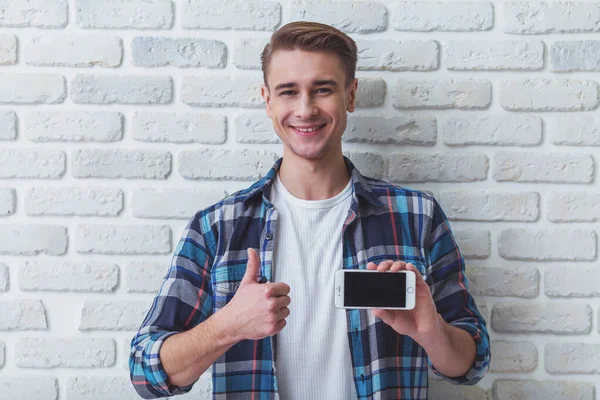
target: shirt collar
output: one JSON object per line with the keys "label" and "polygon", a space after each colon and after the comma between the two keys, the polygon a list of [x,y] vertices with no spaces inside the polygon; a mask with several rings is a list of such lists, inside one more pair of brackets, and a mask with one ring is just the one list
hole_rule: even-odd
{"label": "shirt collar", "polygon": [[[365,177],[361,174],[351,161],[344,155],[344,160],[351,176],[353,190],[357,197],[363,199],[377,207],[385,205],[373,192]],[[279,158],[266,175],[261,179],[253,184],[248,190],[246,197],[243,202],[246,205],[257,196],[262,195],[263,199],[269,204],[271,203],[268,200],[271,188],[284,158]]]}

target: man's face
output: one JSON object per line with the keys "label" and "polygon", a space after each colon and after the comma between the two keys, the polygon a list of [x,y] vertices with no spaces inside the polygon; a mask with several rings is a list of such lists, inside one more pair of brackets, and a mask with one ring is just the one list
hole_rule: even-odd
{"label": "man's face", "polygon": [[267,81],[269,88],[263,85],[261,93],[266,103],[267,114],[272,120],[275,131],[284,144],[284,156],[289,149],[294,155],[307,159],[318,160],[341,152],[341,138],[347,124],[347,112],[354,112],[357,84],[356,78],[350,85],[346,85],[346,78],[340,58],[332,53],[295,50],[279,50],[274,53],[270,63]]}

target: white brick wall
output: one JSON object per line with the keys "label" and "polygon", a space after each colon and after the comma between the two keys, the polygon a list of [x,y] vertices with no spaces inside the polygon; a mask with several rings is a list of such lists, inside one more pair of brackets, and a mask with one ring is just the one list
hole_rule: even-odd
{"label": "white brick wall", "polygon": [[[484,0],[370,0],[3,0],[0,6],[0,397],[18,400],[137,399],[126,374],[128,344],[164,277],[177,239],[193,213],[263,176],[282,148],[263,109],[259,55],[275,27],[300,18],[332,24],[350,34],[358,42],[358,110],[349,117],[343,150],[364,173],[435,194],[447,215],[467,264],[473,294],[487,318],[493,344],[492,372],[475,387],[456,387],[431,379],[432,400],[593,399],[600,389],[600,268],[596,265],[600,194],[598,171],[600,140],[600,1],[551,2]],[[186,399],[210,399],[210,380],[206,374]]]}

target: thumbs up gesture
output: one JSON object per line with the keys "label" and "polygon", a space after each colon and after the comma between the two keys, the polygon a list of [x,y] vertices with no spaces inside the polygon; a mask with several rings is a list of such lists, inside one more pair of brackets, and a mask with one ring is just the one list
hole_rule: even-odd
{"label": "thumbs up gesture", "polygon": [[237,341],[244,340],[257,340],[274,335],[281,331],[286,323],[285,319],[290,313],[289,308],[290,300],[289,295],[290,289],[288,285],[281,282],[261,284],[257,281],[260,265],[259,255],[254,249],[248,248],[248,261],[245,274],[236,293],[233,298],[221,311],[227,313],[233,335]]}

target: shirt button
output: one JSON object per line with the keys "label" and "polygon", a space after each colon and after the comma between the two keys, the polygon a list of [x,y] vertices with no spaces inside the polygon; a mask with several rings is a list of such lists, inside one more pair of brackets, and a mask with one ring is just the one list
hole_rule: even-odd
{"label": "shirt button", "polygon": [[364,382],[365,378],[364,379],[364,374],[361,374],[361,381]]}
{"label": "shirt button", "polygon": [[262,284],[267,282],[267,281],[266,277],[262,276],[260,276],[257,282]]}
{"label": "shirt button", "polygon": [[268,240],[272,240],[273,239],[273,235],[271,233],[267,233],[266,235],[266,239]]}

